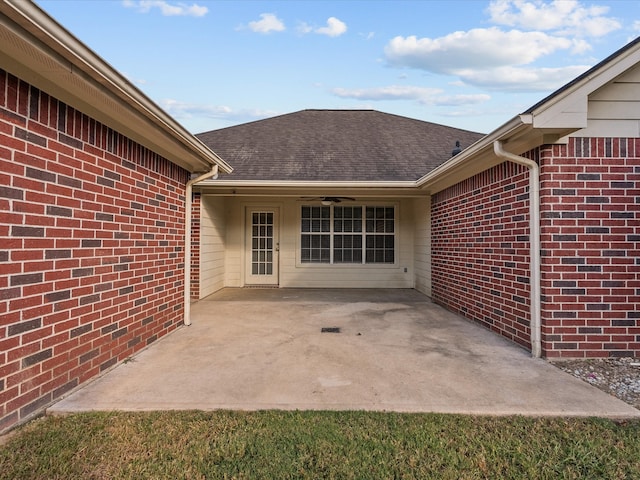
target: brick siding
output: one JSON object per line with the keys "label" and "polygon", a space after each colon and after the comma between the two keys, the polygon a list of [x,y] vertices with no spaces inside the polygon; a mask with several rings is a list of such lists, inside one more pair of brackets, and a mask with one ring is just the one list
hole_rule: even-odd
{"label": "brick siding", "polygon": [[543,349],[548,357],[595,357],[640,356],[640,139],[612,138],[572,138],[567,145],[549,146],[541,150],[542,256],[542,308],[543,324],[542,335]]}
{"label": "brick siding", "polygon": [[0,288],[0,431],[25,420],[67,392],[116,364],[177,327],[183,320],[184,187],[189,173],[176,165],[0,69]]}
{"label": "brick siding", "polygon": [[530,348],[529,229],[528,173],[526,167],[508,163],[504,163],[435,194],[432,199],[432,296],[434,301],[477,322],[517,343]]}
{"label": "brick siding", "polygon": [[200,250],[201,228],[201,194],[193,192],[192,205],[191,252],[190,298],[193,300],[198,300],[200,296]]}
{"label": "brick siding", "polygon": [[[573,138],[565,145],[544,146],[525,155],[539,162],[541,169],[541,294],[542,354],[549,358],[640,356],[640,139],[596,138]],[[503,163],[432,196],[433,299],[437,302],[529,348],[529,290],[528,193],[526,168]]]}

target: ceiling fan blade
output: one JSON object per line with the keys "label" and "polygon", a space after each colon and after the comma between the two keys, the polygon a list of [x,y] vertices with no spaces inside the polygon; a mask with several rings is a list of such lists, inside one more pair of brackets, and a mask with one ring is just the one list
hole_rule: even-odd
{"label": "ceiling fan blade", "polygon": [[326,202],[339,203],[345,200],[351,201],[355,201],[356,199],[351,197],[335,196],[321,196],[319,197],[300,197],[301,200],[306,201],[319,201]]}
{"label": "ceiling fan blade", "polygon": [[335,196],[337,197],[324,197],[324,200],[331,201],[335,203],[339,203],[346,200],[349,201],[355,201],[355,198],[349,197]]}

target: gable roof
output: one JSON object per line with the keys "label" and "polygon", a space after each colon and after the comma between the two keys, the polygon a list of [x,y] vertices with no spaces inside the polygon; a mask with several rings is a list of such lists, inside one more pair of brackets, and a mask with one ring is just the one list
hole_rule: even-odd
{"label": "gable roof", "polygon": [[[494,154],[494,143],[501,142],[507,152],[520,155],[540,145],[552,144],[569,135],[577,135],[588,126],[588,117],[589,97],[603,87],[611,83],[640,64],[640,36],[587,71],[493,131],[480,140],[427,174],[416,183],[417,187],[432,194],[504,161]],[[636,81],[630,86],[633,90],[640,82]],[[626,131],[619,136],[629,136]]]}
{"label": "gable roof", "polygon": [[233,169],[214,152],[205,146],[123,76],[31,1],[15,0],[0,0],[0,64],[3,69],[87,115],[192,172],[209,171],[215,163],[225,173]]}
{"label": "gable roof", "polygon": [[267,119],[198,134],[198,138],[228,161],[234,168],[232,175],[224,176],[227,180],[300,181],[415,181],[450,158],[457,140],[465,147],[482,138],[483,134],[372,110],[304,110]]}
{"label": "gable roof", "polygon": [[[568,92],[574,87],[576,87],[594,77],[600,72],[605,70],[609,65],[617,62],[620,58],[625,56],[630,53],[640,45],[640,37],[638,37],[622,47],[574,79],[553,92],[526,110],[523,114],[532,114],[549,103],[555,98],[559,97],[564,93]],[[623,65],[623,71],[627,69],[628,65]]]}

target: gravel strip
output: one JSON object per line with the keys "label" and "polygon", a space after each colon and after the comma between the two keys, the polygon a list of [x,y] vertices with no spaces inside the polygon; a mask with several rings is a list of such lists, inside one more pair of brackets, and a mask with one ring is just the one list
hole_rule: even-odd
{"label": "gravel strip", "polygon": [[572,360],[552,361],[553,365],[570,374],[620,399],[640,410],[640,358],[626,358],[604,359]]}

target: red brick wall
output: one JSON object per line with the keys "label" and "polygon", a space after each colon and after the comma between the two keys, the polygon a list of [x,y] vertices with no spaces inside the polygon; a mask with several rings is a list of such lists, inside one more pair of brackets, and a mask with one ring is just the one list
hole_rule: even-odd
{"label": "red brick wall", "polygon": [[30,417],[68,391],[116,364],[180,325],[183,315],[184,186],[189,174],[172,163],[0,69],[0,295],[0,431]]}
{"label": "red brick wall", "polygon": [[191,252],[190,298],[194,300],[198,300],[200,291],[200,254],[201,222],[201,193],[193,193],[192,205]]}
{"label": "red brick wall", "polygon": [[432,296],[434,301],[453,311],[457,312],[530,349],[529,230],[528,174],[526,168],[510,163],[504,163],[436,194],[432,198]]}
{"label": "red brick wall", "polygon": [[[541,296],[542,352],[547,358],[640,356],[640,139],[596,138],[573,138],[565,145],[544,146],[527,154],[541,165]],[[527,174],[523,167],[503,164],[432,196],[432,213],[433,297],[435,301],[529,348],[529,247]]]}
{"label": "red brick wall", "polygon": [[543,324],[542,335],[543,349],[548,357],[587,357],[640,356],[640,139],[598,138],[574,138],[566,145],[555,145],[544,148],[541,153],[542,253],[542,310]]}

